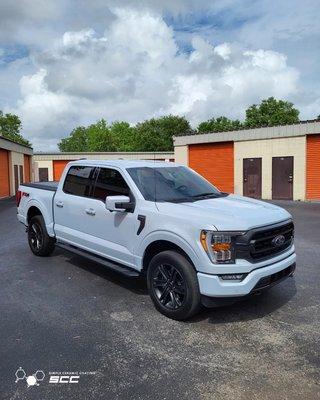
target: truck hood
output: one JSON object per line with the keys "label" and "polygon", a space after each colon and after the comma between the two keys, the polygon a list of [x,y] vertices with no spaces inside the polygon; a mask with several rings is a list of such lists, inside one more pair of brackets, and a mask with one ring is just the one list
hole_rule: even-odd
{"label": "truck hood", "polygon": [[229,195],[225,197],[195,201],[197,202],[177,203],[157,203],[159,211],[169,215],[175,216],[189,220],[199,225],[201,229],[206,229],[206,226],[214,225],[218,231],[245,231],[252,228],[280,222],[291,218],[291,215],[281,207],[261,201],[237,195]]}

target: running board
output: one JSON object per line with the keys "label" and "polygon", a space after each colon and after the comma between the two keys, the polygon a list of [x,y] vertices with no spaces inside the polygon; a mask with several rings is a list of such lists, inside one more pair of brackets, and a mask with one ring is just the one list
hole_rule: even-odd
{"label": "running board", "polygon": [[57,242],[56,246],[62,249],[77,255],[82,256],[92,261],[107,267],[108,268],[113,271],[132,278],[141,276],[139,272],[131,268],[117,263],[100,256],[81,249],[77,247],[68,244]]}

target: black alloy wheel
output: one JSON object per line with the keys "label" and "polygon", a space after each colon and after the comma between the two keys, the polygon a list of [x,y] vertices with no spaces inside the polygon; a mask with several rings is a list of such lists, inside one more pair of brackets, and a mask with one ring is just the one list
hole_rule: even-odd
{"label": "black alloy wheel", "polygon": [[183,277],[180,273],[177,268],[172,265],[166,264],[160,264],[154,271],[152,279],[152,286],[155,293],[160,303],[165,307],[170,310],[176,310],[183,306],[185,300],[186,294],[186,284]]}
{"label": "black alloy wheel", "polygon": [[42,215],[36,215],[30,219],[28,226],[28,240],[29,246],[32,252],[37,256],[45,257],[50,255],[53,251],[55,247],[55,238],[49,236],[47,232],[45,223]]}
{"label": "black alloy wheel", "polygon": [[185,320],[197,313],[201,305],[201,297],[197,275],[197,273],[191,261],[186,258],[186,256],[174,250],[165,250],[155,255],[151,260],[148,266],[147,273],[147,281],[149,293],[155,307],[159,312],[168,317],[180,321]]}
{"label": "black alloy wheel", "polygon": [[42,229],[38,222],[32,222],[34,223],[30,224],[29,231],[29,241],[31,249],[36,253],[40,251],[43,245],[43,238]]}

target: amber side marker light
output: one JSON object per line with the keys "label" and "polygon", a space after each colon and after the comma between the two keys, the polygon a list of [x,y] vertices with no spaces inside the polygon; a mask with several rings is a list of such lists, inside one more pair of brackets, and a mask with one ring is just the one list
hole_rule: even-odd
{"label": "amber side marker light", "polygon": [[201,243],[205,251],[208,252],[207,242],[206,239],[206,235],[207,235],[206,231],[201,231],[200,238]]}

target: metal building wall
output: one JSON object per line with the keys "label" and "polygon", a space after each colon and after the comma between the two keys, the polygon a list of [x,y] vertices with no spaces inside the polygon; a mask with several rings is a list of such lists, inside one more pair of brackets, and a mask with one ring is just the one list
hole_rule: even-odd
{"label": "metal building wall", "polygon": [[262,199],[272,199],[272,157],[279,157],[294,156],[293,191],[293,200],[305,200],[306,154],[306,136],[299,137],[294,137],[262,140],[244,141],[234,142],[234,151],[235,161],[234,165],[235,183],[235,194],[243,195],[243,158],[262,158]]}

